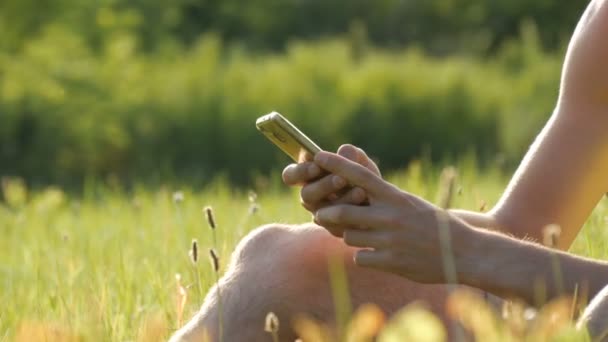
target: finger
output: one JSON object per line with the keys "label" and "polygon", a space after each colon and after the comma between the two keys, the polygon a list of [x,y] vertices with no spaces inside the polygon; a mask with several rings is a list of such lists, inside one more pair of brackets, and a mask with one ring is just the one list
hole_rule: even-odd
{"label": "finger", "polygon": [[362,149],[350,144],[342,144],[338,150],[338,154],[348,159],[358,163],[362,165],[378,175],[380,175],[380,172],[375,162],[369,158],[365,152]]}
{"label": "finger", "polygon": [[356,163],[336,154],[325,152],[319,152],[315,157],[315,163],[317,164],[323,169],[332,173],[343,177],[352,185],[361,187],[369,194],[375,196],[394,191],[394,187],[380,178],[370,170]]}
{"label": "finger", "polygon": [[381,173],[376,163],[365,153],[363,149],[359,148],[357,148],[358,152],[358,163],[362,165],[369,169],[377,175],[381,177]]}
{"label": "finger", "polygon": [[297,164],[291,164],[286,167],[283,171],[282,176],[284,183],[288,185],[295,185],[304,184],[318,177],[323,173],[319,166],[312,162],[304,162]]}
{"label": "finger", "polygon": [[381,269],[390,269],[390,253],[386,250],[376,250],[364,249],[356,252],[354,256],[354,261],[356,265],[363,267],[367,267]]}
{"label": "finger", "polygon": [[367,196],[366,191],[359,187],[355,187],[349,189],[343,194],[337,198],[333,199],[329,198],[332,202],[332,204],[349,204],[358,205],[367,203]]}
{"label": "finger", "polygon": [[309,162],[313,161],[314,160],[314,156],[309,152],[305,151],[301,151],[298,162],[300,163],[308,161]]}
{"label": "finger", "polygon": [[391,228],[397,223],[397,219],[393,218],[394,214],[386,210],[382,210],[376,207],[368,206],[361,206],[343,204],[328,206],[320,209],[315,212],[315,220],[322,225],[334,225],[363,227],[367,227],[371,229],[387,228]]}
{"label": "finger", "polygon": [[339,237],[337,238],[342,238],[344,233],[344,227],[335,225],[330,225],[326,226],[321,226],[324,228],[334,236]]}
{"label": "finger", "polygon": [[307,203],[308,205],[317,206],[321,202],[328,198],[328,196],[342,189],[347,186],[347,182],[342,177],[334,175],[328,175],[316,181],[306,184],[300,191],[302,203]]}
{"label": "finger", "polygon": [[376,230],[348,229],[345,229],[343,233],[343,239],[346,244],[350,246],[357,247],[381,249],[390,246],[391,242],[391,236],[389,231],[383,230],[378,231]]}
{"label": "finger", "polygon": [[337,151],[337,155],[338,154],[346,158],[355,162],[359,162],[359,153],[358,148],[350,144],[342,144]]}
{"label": "finger", "polygon": [[317,221],[315,216],[313,216],[313,222],[318,225],[325,229],[331,234],[337,237],[341,237],[343,236],[344,228],[340,226],[334,225],[324,225]]}

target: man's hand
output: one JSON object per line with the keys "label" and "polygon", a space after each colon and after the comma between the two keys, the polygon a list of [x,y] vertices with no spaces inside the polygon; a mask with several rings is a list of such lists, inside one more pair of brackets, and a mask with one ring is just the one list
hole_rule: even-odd
{"label": "man's hand", "polygon": [[[397,274],[418,282],[429,283],[440,283],[446,281],[444,258],[447,249],[451,249],[450,259],[458,266],[469,263],[471,243],[475,243],[475,230],[451,214],[420,198],[403,191],[362,166],[339,155],[322,151],[313,158],[316,164],[333,175],[342,177],[348,183],[363,189],[367,195],[369,206],[358,206],[350,204],[335,204],[316,210],[315,221],[323,227],[351,227],[344,231],[343,236],[345,243],[350,246],[364,248],[355,254],[355,263],[361,266],[369,267]],[[446,235],[441,236],[442,228],[449,238],[443,239]]]}
{"label": "man's hand", "polygon": [[[355,186],[350,186],[346,180],[338,175],[329,174],[312,161],[306,161],[301,163],[288,165],[284,170],[282,176],[285,183],[292,186],[299,185],[303,185],[300,193],[302,206],[312,213],[325,206],[336,204],[344,204],[361,205],[367,203],[367,196],[365,192],[362,188]],[[363,150],[354,146],[349,144],[344,144],[338,150],[338,155],[361,165],[375,175],[380,177],[380,172],[377,166],[366,154]],[[337,226],[326,227],[334,236],[342,236],[342,231],[349,227]]]}

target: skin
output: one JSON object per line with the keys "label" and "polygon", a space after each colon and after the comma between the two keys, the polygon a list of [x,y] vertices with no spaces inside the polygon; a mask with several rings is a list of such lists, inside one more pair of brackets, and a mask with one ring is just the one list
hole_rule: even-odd
{"label": "skin", "polygon": [[389,316],[413,301],[421,301],[433,312],[446,321],[443,308],[449,289],[441,284],[429,285],[419,284],[394,274],[355,265],[353,258],[354,248],[346,246],[342,241],[315,224],[310,223],[301,225],[270,224],[254,230],[239,243],[231,257],[231,261],[220,281],[222,308],[219,307],[218,286],[214,286],[208,293],[200,310],[189,323],[174,334],[170,341],[205,341],[204,334],[211,337],[210,341],[219,341],[219,316],[221,311],[224,328],[222,341],[267,341],[272,340],[263,328],[266,315],[271,311],[276,314],[280,322],[279,341],[294,341],[297,336],[290,326],[295,319],[303,314],[330,325],[335,322],[334,303],[328,262],[341,262],[348,280],[349,300],[354,309],[366,303],[375,303]]}
{"label": "skin", "polygon": [[[354,307],[366,302],[377,302],[388,314],[417,299],[424,299],[440,317],[447,292],[445,282],[458,282],[503,297],[518,297],[535,306],[559,295],[585,291],[592,296],[600,293],[582,315],[580,325],[588,327],[592,336],[602,337],[607,327],[605,318],[608,313],[608,289],[600,292],[608,282],[608,264],[565,253],[593,208],[608,188],[608,68],[605,63],[608,59],[608,5],[606,0],[594,0],[589,4],[574,33],[565,58],[559,94],[553,114],[526,155],[496,206],[487,213],[442,209],[385,181],[376,165],[361,149],[351,145],[344,145],[335,153],[321,152],[312,160],[287,166],[283,173],[283,181],[290,186],[301,186],[301,204],[314,215],[315,225],[296,226],[272,225],[255,230],[243,239],[233,254],[230,264],[220,282],[223,308],[219,310],[217,285],[209,292],[199,313],[172,337],[171,341],[202,341],[206,330],[213,341],[218,340],[218,315],[238,329],[224,329],[224,341],[263,341],[269,338],[261,326],[268,311],[276,312],[281,322],[280,340],[293,341],[294,334],[288,326],[298,312],[306,312],[327,323],[333,319],[331,292],[328,286],[327,263],[335,257],[343,260],[351,289],[350,298]],[[545,227],[550,224],[558,225],[562,230],[554,250],[540,245]]]}
{"label": "skin", "polygon": [[[363,248],[355,254],[355,264],[397,274],[419,282],[434,283],[447,281],[441,262],[440,221],[449,228],[450,242],[459,283],[474,286],[503,297],[516,296],[536,305],[542,299],[537,296],[539,286],[543,287],[548,299],[582,289],[595,296],[608,282],[608,267],[606,263],[579,257],[546,248],[531,241],[542,241],[544,228],[551,224],[557,225],[562,229],[556,248],[567,250],[594,207],[608,189],[608,67],[604,64],[608,57],[608,44],[604,44],[608,31],[608,5],[606,1],[591,1],[574,33],[564,62],[560,92],[553,115],[529,150],[497,205],[487,214],[459,210],[447,212],[384,181],[373,163],[362,150],[353,146],[343,146],[337,154],[324,152],[317,154],[313,161],[287,167],[283,174],[284,182],[291,185],[304,184],[301,193],[303,206],[314,214],[315,222],[326,228],[334,235],[342,237],[347,245]],[[340,191],[346,183],[354,187],[345,197],[332,201],[332,194]],[[315,181],[322,169],[331,173]],[[558,274],[553,266],[556,259],[562,269]],[[357,205],[367,200],[368,206]]]}

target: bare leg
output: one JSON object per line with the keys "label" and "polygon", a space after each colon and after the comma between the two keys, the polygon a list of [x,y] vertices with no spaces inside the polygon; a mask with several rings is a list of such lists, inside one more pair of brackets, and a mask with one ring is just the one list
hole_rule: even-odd
{"label": "bare leg", "polygon": [[[273,224],[256,229],[243,239],[234,251],[229,267],[220,282],[223,318],[223,341],[269,341],[269,335],[263,330],[266,314],[272,310],[280,320],[280,340],[293,341],[296,337],[289,325],[295,314],[305,313],[323,321],[332,322],[335,316],[328,271],[328,259],[334,257],[343,258],[348,279],[353,308],[369,302],[377,304],[389,315],[416,299],[424,302],[444,320],[443,306],[448,291],[444,285],[423,285],[388,273],[357,267],[352,260],[353,250],[318,226],[311,224],[296,226]],[[199,313],[183,328],[174,335],[171,341],[201,341],[205,328],[214,341],[218,341],[218,303],[217,288],[213,287],[209,292]]]}

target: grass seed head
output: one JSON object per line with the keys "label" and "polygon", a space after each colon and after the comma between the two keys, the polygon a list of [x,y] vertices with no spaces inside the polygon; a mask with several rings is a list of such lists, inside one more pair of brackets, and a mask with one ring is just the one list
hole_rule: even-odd
{"label": "grass seed head", "polygon": [[217,254],[214,249],[210,248],[209,253],[212,265],[214,271],[217,272],[219,271],[219,258]]}
{"label": "grass seed head", "polygon": [[214,229],[216,228],[216,224],[213,212],[213,209],[209,206],[208,206],[204,208],[205,215],[208,223],[211,228]]}
{"label": "grass seed head", "polygon": [[253,191],[249,191],[248,196],[249,202],[251,203],[255,203],[257,199],[257,193]]}
{"label": "grass seed head", "polygon": [[554,248],[557,246],[558,240],[561,234],[561,228],[559,225],[555,224],[549,224],[543,228],[543,245],[548,246],[546,247]]}
{"label": "grass seed head", "polygon": [[196,239],[194,239],[192,240],[191,249],[189,255],[193,264],[197,264],[198,260],[198,244]]}
{"label": "grass seed head", "polygon": [[174,203],[178,204],[184,201],[184,195],[182,191],[177,191],[173,193],[173,199]]}
{"label": "grass seed head", "polygon": [[273,312],[269,312],[266,316],[265,323],[265,331],[273,334],[278,332],[279,328],[279,321],[277,316]]}

